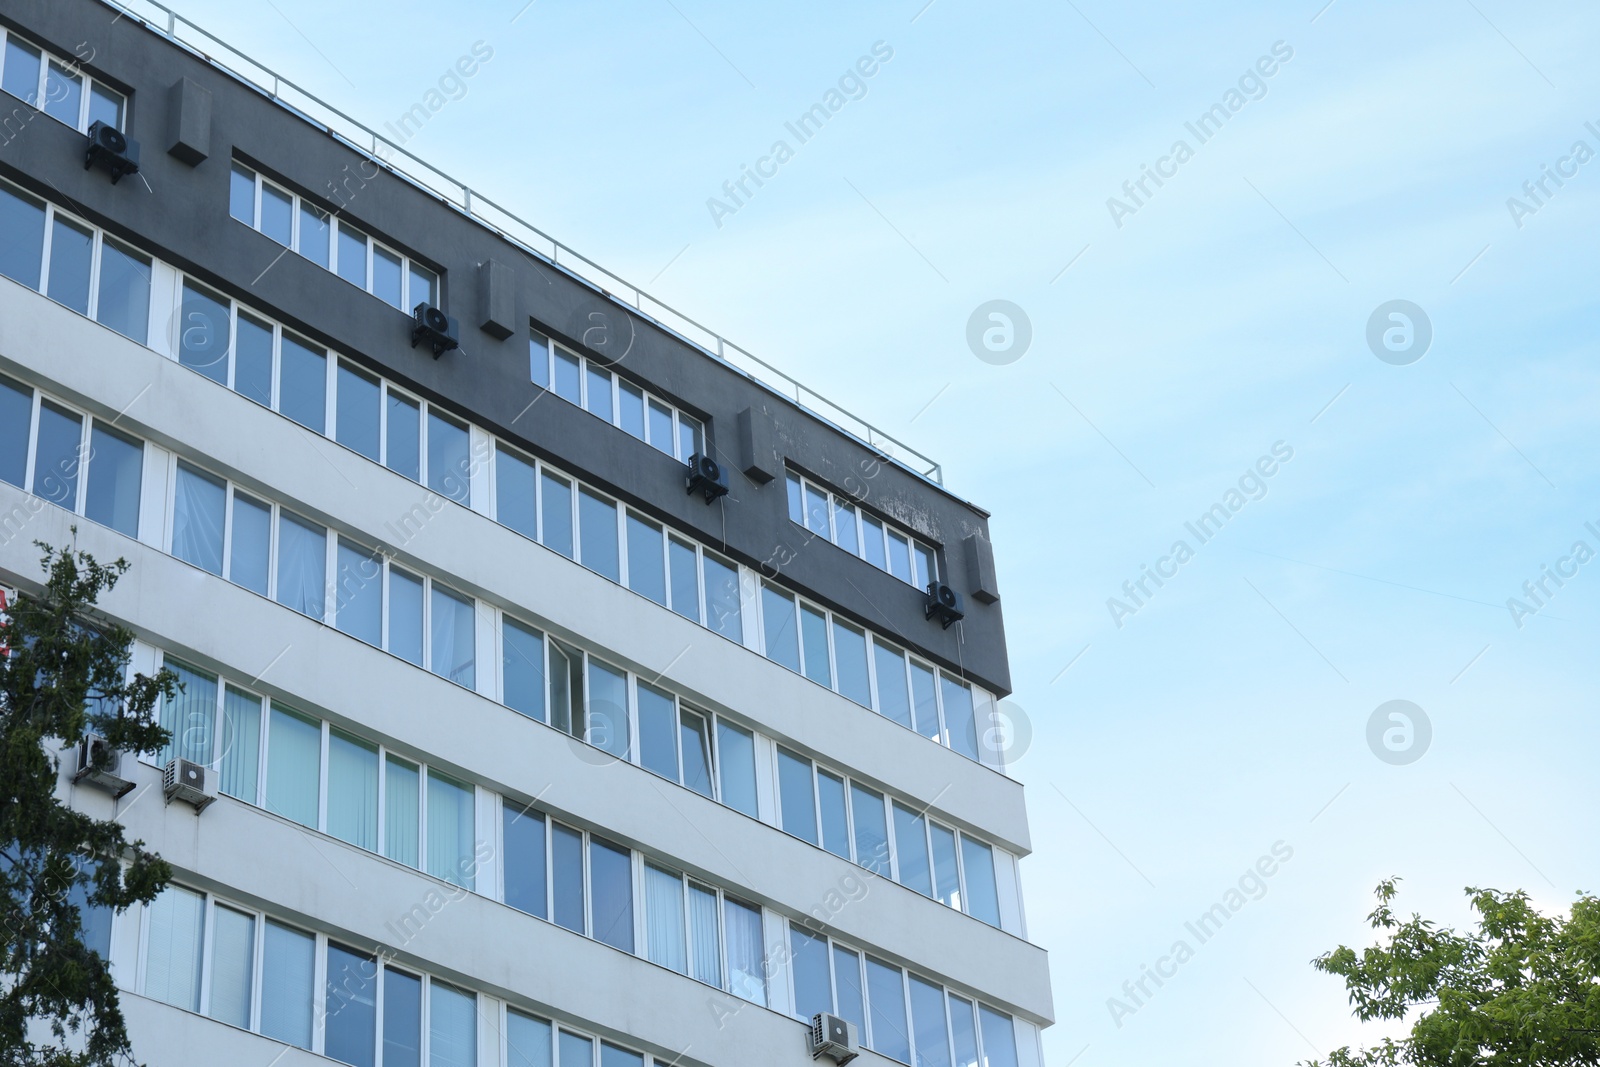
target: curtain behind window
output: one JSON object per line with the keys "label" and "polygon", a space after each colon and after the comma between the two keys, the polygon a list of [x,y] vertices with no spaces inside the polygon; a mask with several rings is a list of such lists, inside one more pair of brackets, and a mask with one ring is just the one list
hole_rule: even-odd
{"label": "curtain behind window", "polygon": [[645,884],[647,923],[648,958],[653,962],[687,974],[687,949],[685,933],[684,884],[680,875],[647,865]]}
{"label": "curtain behind window", "polygon": [[201,895],[170,884],[150,905],[148,917],[148,940],[144,991],[146,996],[192,1011],[199,1011],[200,975],[204,901]]}
{"label": "curtain behind window", "polygon": [[158,760],[163,766],[174,757],[209,765],[212,758],[212,734],[216,716],[217,679],[176,661],[168,660],[165,665],[177,675],[181,690],[171,700],[163,699],[159,723],[171,733],[170,743],[158,754]]}

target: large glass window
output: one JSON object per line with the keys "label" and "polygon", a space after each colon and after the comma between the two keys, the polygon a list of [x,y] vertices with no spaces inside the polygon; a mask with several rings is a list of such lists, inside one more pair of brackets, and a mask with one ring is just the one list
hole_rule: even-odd
{"label": "large glass window", "polygon": [[559,925],[580,934],[588,932],[585,920],[583,836],[580,832],[557,823],[551,823],[551,835],[553,920]]}
{"label": "large glass window", "polygon": [[385,813],[384,856],[414,868],[420,867],[420,770],[416,765],[390,755],[386,757],[385,776]]}
{"label": "large glass window", "polygon": [[325,528],[280,511],[278,529],[278,565],[276,599],[280,603],[320,621],[324,616],[327,536]]}
{"label": "large glass window", "polygon": [[225,687],[223,729],[219,792],[253,804],[258,803],[258,786],[262,708],[261,698],[229,686]]}
{"label": "large glass window", "polygon": [[856,863],[881,875],[890,873],[890,850],[887,832],[887,820],[883,796],[852,781],[851,786],[851,803]]}
{"label": "large glass window", "polygon": [[721,798],[723,803],[752,817],[758,817],[757,794],[753,735],[719,718],[717,725],[717,752]]}
{"label": "large glass window", "polygon": [[667,604],[667,581],[662,528],[629,512],[627,519],[628,584],[631,589],[663,605]]}
{"label": "large glass window", "polygon": [[336,438],[339,443],[374,461],[380,459],[381,427],[381,386],[377,380],[341,361],[337,370],[336,415]]}
{"label": "large glass window", "polygon": [[1019,1061],[1013,1019],[1009,1016],[980,1005],[979,1011],[985,1067],[1018,1067]]}
{"label": "large glass window", "polygon": [[913,975],[910,980],[910,998],[916,1050],[916,1067],[951,1067],[944,993],[940,988]]}
{"label": "large glass window", "polygon": [[580,487],[579,504],[581,563],[590,569],[614,581],[621,581],[616,508],[615,503]]}
{"label": "large glass window", "polygon": [[475,996],[435,981],[430,983],[429,1012],[430,1050],[428,1067],[477,1067],[477,1012]]}
{"label": "large glass window", "polygon": [[282,245],[290,246],[293,226],[293,197],[270,185],[263,184],[260,201],[260,214],[258,228],[263,234]]}
{"label": "large glass window", "polygon": [[346,223],[341,222],[338,226],[337,251],[338,275],[362,289],[367,289],[367,237]]}
{"label": "large glass window", "polygon": [[441,776],[430,770],[427,777],[427,797],[428,819],[427,830],[428,874],[469,890],[474,889],[476,864],[473,856],[475,797],[472,787]]}
{"label": "large glass window", "polygon": [[403,276],[401,257],[381,248],[374,246],[372,262],[373,273],[371,293],[398,309],[402,308],[402,298]]}
{"label": "large glass window", "polygon": [[381,645],[383,609],[382,591],[383,571],[382,561],[370,551],[340,538],[337,551],[336,598],[336,621],[339,630],[375,646]]}
{"label": "large glass window", "polygon": [[269,582],[271,527],[271,510],[269,506],[235,491],[233,495],[233,519],[229,576],[231,581],[264,596],[268,594]]}
{"label": "large glass window", "polygon": [[707,553],[703,555],[705,578],[705,622],[712,630],[737,643],[743,643],[740,585],[737,568],[726,564]]}
{"label": "large glass window", "polygon": [[697,553],[693,546],[674,537],[670,537],[668,543],[668,554],[671,589],[671,606],[673,611],[695,622],[699,622],[701,618]]}
{"label": "large glass window", "polygon": [[570,558],[574,558],[573,513],[572,488],[571,483],[546,471],[541,474],[541,497],[542,543],[548,548]]}
{"label": "large glass window", "polygon": [[387,397],[386,426],[387,432],[385,463],[390,469],[416,482],[421,481],[421,459],[420,444],[421,438],[420,407],[418,403],[390,391]]}
{"label": "large glass window", "polygon": [[914,717],[914,728],[925,737],[936,740],[940,738],[940,730],[934,671],[912,660],[910,664],[910,670]]}
{"label": "large glass window", "polygon": [[65,508],[75,511],[82,454],[82,417],[48,401],[42,401],[40,405],[32,485],[34,494]]}
{"label": "large glass window", "polygon": [[201,895],[170,884],[149,906],[147,923],[148,935],[144,990],[145,996],[195,1012],[199,1012],[202,941],[204,918],[204,899]]}
{"label": "large glass window", "polygon": [[550,1023],[523,1014],[514,1010],[508,1010],[506,1023],[507,1041],[507,1067],[552,1067],[551,1058],[552,1035]]}
{"label": "large glass window", "polygon": [[94,238],[92,231],[57,214],[52,223],[50,259],[46,295],[83,316],[89,313],[90,284]]}
{"label": "large glass window", "polygon": [[768,658],[798,673],[801,669],[800,653],[795,611],[795,602],[793,597],[771,586],[763,585],[761,590],[762,604],[762,619],[765,632],[765,653]]}
{"label": "large glass window", "polygon": [[546,918],[547,912],[546,820],[543,815],[531,809],[521,809],[507,802],[503,807],[504,887],[505,903],[538,918]]}
{"label": "large glass window", "polygon": [[261,1032],[268,1037],[306,1049],[311,1047],[313,1016],[314,951],[316,942],[312,936],[269,920],[265,926],[262,984]]}
{"label": "large glass window", "polygon": [[832,949],[836,994],[836,1006],[838,1014],[856,1025],[858,1035],[864,1040],[867,1033],[860,956],[855,952],[836,945]]}
{"label": "large glass window", "polygon": [[613,421],[612,416],[612,374],[592,363],[586,363],[586,406],[589,411],[609,423]]}
{"label": "large glass window", "polygon": [[970,914],[995,927],[1000,927],[1000,919],[994,857],[992,847],[962,835],[961,840],[961,853],[965,885],[965,910]]}
{"label": "large glass window", "polygon": [[812,763],[806,759],[780,747],[778,754],[779,785],[783,830],[813,844],[818,843]]}
{"label": "large glass window", "polygon": [[882,714],[903,726],[910,728],[913,724],[910,701],[906,677],[906,660],[902,652],[875,640],[873,646],[878,692],[878,708]]}
{"label": "large glass window", "polygon": [[157,756],[157,762],[163,765],[175,758],[208,765],[212,760],[212,733],[215,720],[218,685],[216,676],[204,673],[172,659],[166,659],[165,664],[174,674],[180,687],[175,697],[161,700],[160,723],[171,734],[168,744]]}
{"label": "large glass window", "polygon": [[713,797],[711,770],[713,762],[711,731],[707,716],[684,707],[680,712],[680,741],[683,763],[683,784],[707,797]]}
{"label": "large glass window", "polygon": [[725,897],[723,905],[729,976],[729,990],[739,997],[763,1006],[767,1003],[761,911],[756,908]]}
{"label": "large glass window", "polygon": [[327,833],[369,851],[377,851],[379,762],[376,747],[350,737],[338,731],[330,731],[327,810]]}
{"label": "large glass window", "polygon": [[325,269],[329,268],[331,261],[330,243],[331,233],[330,218],[328,214],[301,200],[299,207],[299,230],[297,246],[299,253]]}
{"label": "large glass window", "polygon": [[677,722],[676,705],[672,695],[641,682],[637,686],[640,746],[640,761],[642,766],[675,782],[679,781]]}
{"label": "large glass window", "polygon": [[150,305],[151,260],[107,238],[102,244],[96,315],[97,321],[141,344],[147,343]]}
{"label": "large glass window", "polygon": [[722,989],[722,974],[718,914],[718,898],[716,892],[690,882],[688,899],[690,940],[689,945],[691,977]]}
{"label": "large glass window", "polygon": [[[43,243],[46,215],[44,204],[24,194],[0,186],[0,274],[38,291],[42,278]],[[5,78],[9,90],[10,75],[9,63]],[[8,41],[7,56],[11,55]]]}
{"label": "large glass window", "polygon": [[592,1067],[594,1054],[593,1043],[591,1039],[560,1030],[559,1037],[559,1067]]}
{"label": "large glass window", "polygon": [[973,1004],[951,992],[948,997],[955,1067],[979,1067],[979,1056]]}
{"label": "large glass window", "polygon": [[[32,431],[32,390],[0,377],[0,479],[22,489],[26,483],[28,449]],[[0,191],[0,211],[4,206],[4,194]],[[0,217],[0,233],[4,232],[4,220]],[[0,256],[4,256],[4,246],[0,243]]]}
{"label": "large glass window", "polygon": [[274,329],[268,324],[255,319],[241,311],[237,316],[235,332],[234,389],[241,395],[261,405],[271,407],[273,402],[275,349]]}
{"label": "large glass window", "polygon": [[971,688],[941,675],[941,693],[943,705],[948,747],[974,760],[979,760],[976,725]]}
{"label": "large glass window", "polygon": [[833,683],[829,649],[827,616],[822,612],[802,603],[800,607],[801,639],[805,676],[825,687],[832,688]]}
{"label": "large glass window", "polygon": [[254,916],[218,905],[213,910],[213,920],[209,1012],[212,1017],[239,1028],[249,1029],[251,1025],[254,970],[256,920]]}
{"label": "large glass window", "polygon": [[591,838],[590,856],[591,904],[595,938],[607,944],[630,953],[634,950],[631,854],[628,850]]}
{"label": "large glass window", "polygon": [[684,889],[684,881],[679,874],[648,864],[645,871],[645,892],[648,957],[651,961],[682,973],[688,973],[688,951]]}
{"label": "large glass window", "polygon": [[921,814],[895,803],[894,807],[895,849],[898,865],[900,883],[926,896],[932,896],[931,874],[924,819]]}
{"label": "large glass window", "polygon": [[435,582],[432,587],[431,616],[432,671],[471,690],[476,687],[475,656],[475,614],[472,602],[446,591]]}
{"label": "large glass window", "polygon": [[421,1067],[422,985],[420,978],[386,967],[384,972],[383,1061],[384,1067]]}
{"label": "large glass window", "polygon": [[417,666],[423,665],[424,639],[424,584],[422,579],[391,565],[388,569],[388,619],[389,623],[388,646],[389,652]]}
{"label": "large glass window", "polygon": [[590,658],[588,677],[589,698],[587,727],[584,737],[588,742],[624,760],[629,758],[630,735],[628,709],[627,678],[625,674],[607,667]]}
{"label": "large glass window", "polygon": [[866,961],[868,996],[870,1007],[870,1047],[878,1053],[909,1064],[911,1060],[910,1041],[905,1009],[903,975],[900,969],[867,956]]}
{"label": "large glass window", "polygon": [[39,104],[39,84],[44,65],[40,50],[29,46],[13,35],[7,34],[4,56],[3,78],[0,82],[0,89],[35,107]]}
{"label": "large glass window", "polygon": [[928,827],[931,846],[934,897],[951,908],[962,909],[955,832],[930,820]]}
{"label": "large glass window", "polygon": [[502,676],[504,692],[504,703],[510,708],[539,721],[545,721],[545,668],[543,635],[506,617],[502,626]]}
{"label": "large glass window", "polygon": [[794,1011],[803,1018],[808,1019],[819,1013],[831,1013],[834,1009],[830,971],[828,942],[826,938],[808,933],[791,924],[790,928],[791,966],[794,988]]}
{"label": "large glass window", "polygon": [[143,460],[143,443],[108,428],[96,422],[91,431],[91,461],[88,476],[85,513],[87,517],[131,537],[137,537]]}
{"label": "large glass window", "polygon": [[376,959],[329,942],[327,949],[325,995],[324,1056],[358,1067],[372,1067],[375,1063],[375,1044],[377,1020],[377,987],[378,967]]}
{"label": "large glass window", "polygon": [[845,785],[842,779],[825,771],[819,771],[817,775],[818,797],[821,816],[822,846],[827,850],[848,859],[850,855],[851,845],[847,814]]}
{"label": "large glass window", "polygon": [[327,412],[327,358],[325,352],[284,333],[281,339],[278,411],[319,435],[325,432]]}
{"label": "large glass window", "polygon": [[465,427],[441,416],[430,409],[428,421],[428,487],[440,495],[465,505],[470,503],[470,482],[471,466],[469,433]]}
{"label": "large glass window", "polygon": [[321,754],[321,732],[320,723],[274,704],[271,711],[269,728],[266,806],[269,811],[312,828],[317,827]]}
{"label": "large glass window", "polygon": [[495,472],[496,490],[495,499],[496,517],[499,522],[531,539],[537,540],[537,500],[535,468],[533,464],[504,449],[497,449],[495,457]]}
{"label": "large glass window", "polygon": [[847,698],[865,707],[871,708],[871,696],[867,662],[866,639],[864,632],[835,620],[832,628],[837,675],[838,691]]}
{"label": "large glass window", "polygon": [[256,185],[254,173],[236,163],[231,167],[229,191],[230,216],[253,227],[255,219],[255,195]]}
{"label": "large glass window", "polygon": [[172,551],[178,558],[217,575],[222,574],[226,497],[225,484],[181,462],[177,464]]}

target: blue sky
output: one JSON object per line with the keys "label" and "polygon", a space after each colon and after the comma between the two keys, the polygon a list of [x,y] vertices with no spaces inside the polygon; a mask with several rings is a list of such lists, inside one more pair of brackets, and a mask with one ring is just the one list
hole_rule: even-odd
{"label": "blue sky", "polygon": [[[1580,568],[1519,628],[1505,602],[1582,540],[1600,552],[1596,483],[1595,232],[1600,160],[1562,163],[1578,140],[1600,152],[1596,9],[1577,4],[1492,1],[1182,4],[903,2],[742,5],[683,0],[594,3],[500,0],[437,4],[183,1],[179,10],[373,126],[399,117],[480,39],[495,55],[407,147],[943,463],[949,487],[991,510],[1019,706],[1035,731],[1017,772],[1027,784],[1037,852],[1023,867],[1032,936],[1051,950],[1059,1022],[1045,1037],[1050,1066],[1153,1062],[1287,1064],[1363,1038],[1338,986],[1306,961],[1341,942],[1365,941],[1362,921],[1381,876],[1404,876],[1402,906],[1459,922],[1463,886],[1523,887],[1553,908],[1598,885],[1594,637],[1600,561]],[[1130,1016],[1114,1021],[1106,1005],[1279,840],[1294,851],[1252,900]],[[1279,441],[1294,455],[1119,628],[1106,606]],[[1024,308],[1034,336],[1023,358],[1002,367],[978,360],[964,340],[971,311],[997,297]],[[1373,709],[1394,698],[1415,702],[1433,726],[1428,751],[1407,766],[1379,761],[1365,740]],[[1373,310],[1398,298],[1422,307],[1434,334],[1426,354],[1405,366],[1379,360],[1365,340]],[[785,130],[880,41],[894,53],[825,127],[801,146]],[[1204,145],[1186,129],[1277,45],[1293,52]],[[719,221],[706,202],[784,137],[795,150],[763,187]],[[1194,155],[1120,221],[1106,203],[1183,138]],[[1548,166],[1577,172],[1532,200],[1522,190]],[[1513,218],[1510,196],[1539,210]]]}

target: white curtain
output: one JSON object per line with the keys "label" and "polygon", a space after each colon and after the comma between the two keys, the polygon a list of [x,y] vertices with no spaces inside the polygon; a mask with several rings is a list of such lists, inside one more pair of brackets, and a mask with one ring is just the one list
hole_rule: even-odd
{"label": "white curtain", "polygon": [[470,689],[475,688],[475,621],[473,604],[447,592],[435,584],[432,591],[432,667],[433,672]]}
{"label": "white curtain", "polygon": [[317,620],[323,619],[326,590],[326,557],[327,539],[325,529],[280,511],[278,558],[277,601]]}
{"label": "white curtain", "polygon": [[216,717],[217,679],[178,662],[167,659],[165,665],[177,676],[181,689],[171,700],[163,699],[160,722],[172,734],[169,743],[158,756],[163,765],[174,757],[210,765],[212,758],[211,741]]}
{"label": "white curtain", "polygon": [[647,866],[645,884],[648,933],[648,956],[651,961],[682,973],[687,973],[687,951],[685,930],[684,885],[681,875],[652,866]]}
{"label": "white curtain", "polygon": [[689,918],[691,977],[721,989],[723,985],[718,933],[717,896],[710,890],[691,884],[689,890]]}
{"label": "white curtain", "polygon": [[312,828],[317,827],[321,747],[321,731],[318,723],[274,705],[270,719],[266,805],[268,810]]}
{"label": "white curtain", "polygon": [[261,718],[261,698],[236,690],[230,686],[225,689],[221,760],[219,791],[252,804],[257,803]]}
{"label": "white curtain", "polygon": [[204,901],[201,895],[170,884],[150,905],[148,944],[144,992],[146,996],[193,1011],[199,1011],[200,973]]}
{"label": "white curtain", "polygon": [[474,793],[471,789],[429,771],[427,790],[427,835],[428,873],[469,890],[473,890],[475,882],[472,858],[474,831]]}
{"label": "white curtain", "polygon": [[414,765],[389,757],[386,762],[385,841],[384,856],[413,867],[419,866],[419,845],[420,837],[419,814],[419,769]]}
{"label": "white curtain", "polygon": [[265,930],[262,988],[261,1034],[308,1050],[311,1045],[315,940],[311,935],[268,921]]}
{"label": "white curtain", "polygon": [[217,575],[222,573],[225,490],[223,484],[180,463],[177,470],[172,553],[183,560]]}
{"label": "white curtain", "polygon": [[742,998],[763,1006],[767,1004],[761,911],[725,898],[724,909],[730,991]]}
{"label": "white curtain", "polygon": [[250,1027],[255,931],[255,920],[253,916],[219,906],[214,909],[212,947],[211,985],[209,1010],[212,1017],[229,1024],[246,1029]]}
{"label": "white curtain", "polygon": [[378,765],[376,749],[334,731],[330,735],[327,813],[328,833],[368,851],[377,850],[377,821]]}

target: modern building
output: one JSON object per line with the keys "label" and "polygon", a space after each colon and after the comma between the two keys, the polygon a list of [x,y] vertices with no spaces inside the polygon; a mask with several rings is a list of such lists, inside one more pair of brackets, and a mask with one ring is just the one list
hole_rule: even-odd
{"label": "modern building", "polygon": [[1046,953],[1028,940],[1018,863],[1031,849],[1021,785],[1008,776],[996,705],[1011,684],[986,513],[942,488],[937,468],[638,292],[151,2],[6,0],[0,27],[0,581],[28,589],[41,579],[35,539],[129,561],[132,570],[101,607],[136,633],[135,670],[173,669],[185,687],[160,713],[174,736],[168,752],[121,761],[125,796],[80,776],[69,749],[60,788],[82,810],[119,820],[175,866],[175,883],[152,905],[89,924],[112,965],[139,1058],[152,1065],[587,1066],[811,1064],[810,1021],[821,1012],[852,1022],[864,1065],[1041,1067],[1039,1032],[1053,1017]]}

